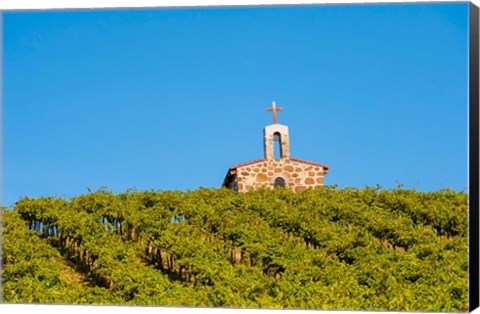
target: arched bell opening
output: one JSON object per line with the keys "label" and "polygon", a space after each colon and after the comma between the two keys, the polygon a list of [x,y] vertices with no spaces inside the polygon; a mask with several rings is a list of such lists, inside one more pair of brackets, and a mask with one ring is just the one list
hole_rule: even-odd
{"label": "arched bell opening", "polygon": [[275,132],[273,136],[274,155],[274,158],[281,159],[279,158],[283,158],[282,150],[282,146],[281,135],[279,132]]}

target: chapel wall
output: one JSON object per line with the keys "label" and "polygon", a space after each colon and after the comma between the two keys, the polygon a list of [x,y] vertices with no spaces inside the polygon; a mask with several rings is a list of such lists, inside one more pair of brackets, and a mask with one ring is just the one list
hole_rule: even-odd
{"label": "chapel wall", "polygon": [[327,171],[321,166],[298,162],[287,159],[270,159],[265,161],[253,164],[242,166],[237,168],[237,183],[239,192],[245,192],[262,188],[273,188],[276,177],[281,177],[285,180],[286,186],[297,192],[324,185],[324,175]]}

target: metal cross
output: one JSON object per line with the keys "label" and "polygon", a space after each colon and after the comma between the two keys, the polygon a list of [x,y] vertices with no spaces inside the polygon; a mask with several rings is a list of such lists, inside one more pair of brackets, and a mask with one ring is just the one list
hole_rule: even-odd
{"label": "metal cross", "polygon": [[276,124],[277,124],[277,120],[276,113],[278,111],[282,111],[282,108],[277,108],[275,102],[272,102],[272,108],[268,108],[265,110],[270,111],[272,111],[273,117],[273,123]]}

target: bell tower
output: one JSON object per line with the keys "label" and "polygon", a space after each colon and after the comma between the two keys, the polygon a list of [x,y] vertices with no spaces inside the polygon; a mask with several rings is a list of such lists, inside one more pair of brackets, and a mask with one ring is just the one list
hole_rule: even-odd
{"label": "bell tower", "polygon": [[280,159],[289,159],[290,155],[289,140],[288,127],[277,123],[276,112],[278,111],[282,111],[282,108],[277,108],[275,102],[272,102],[272,107],[265,110],[272,111],[273,119],[273,124],[269,125],[264,128],[264,155],[266,159],[270,160],[275,158],[275,145],[279,145],[280,155]]}
{"label": "bell tower", "polygon": [[222,186],[232,189],[239,192],[246,192],[264,188],[273,189],[282,187],[296,192],[300,192],[310,189],[318,188],[324,186],[324,177],[327,173],[329,169],[328,165],[322,164],[293,157],[290,156],[289,137],[289,131],[287,125],[277,124],[277,112],[282,110],[273,102],[271,108],[265,109],[272,112],[273,118],[273,123],[264,127],[264,158],[253,160],[235,165],[230,167],[224,180]]}

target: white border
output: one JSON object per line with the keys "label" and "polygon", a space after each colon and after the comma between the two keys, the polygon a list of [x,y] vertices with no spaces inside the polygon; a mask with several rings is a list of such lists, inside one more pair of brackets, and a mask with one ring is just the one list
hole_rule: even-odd
{"label": "white border", "polygon": [[[335,0],[317,1],[313,0],[307,1],[281,0],[226,0],[222,1],[194,0],[139,0],[135,1],[131,0],[40,0],[36,1],[28,0],[1,0],[0,5],[0,10],[74,9],[101,8],[127,8],[150,7],[180,7],[203,6],[229,6],[252,5],[276,5],[299,4],[333,4],[350,3],[354,4],[363,3],[391,3],[424,2],[466,2],[457,0],[445,0],[425,1],[405,0],[401,1],[395,0],[385,0],[381,1],[377,0]],[[103,314],[107,311],[113,311],[117,314],[144,313],[237,313],[296,313],[301,314],[312,313],[368,313],[377,314],[382,312],[364,311],[321,311],[287,310],[233,309],[187,308],[138,307],[118,306],[87,306],[65,305],[26,305],[0,304],[0,312],[5,313],[25,313],[26,311],[38,313],[46,313],[50,314],[57,313],[63,313],[73,314],[89,312]],[[473,0],[471,2],[480,7],[480,0]],[[390,312],[385,313],[396,314],[402,314],[407,312]],[[471,313],[480,314],[480,308]],[[428,314],[434,314],[433,311]],[[2,20],[0,17],[0,24]],[[2,28],[0,25],[0,32]]]}
{"label": "white border", "polygon": [[[317,1],[313,0],[309,1],[293,0],[226,0],[222,1],[208,0],[139,0],[135,1],[129,0],[86,0],[82,1],[74,0],[41,0],[37,1],[27,0],[2,0],[0,3],[0,10],[27,9],[50,9],[73,8],[123,8],[152,7],[169,7],[173,6],[177,7],[190,6],[220,6],[259,5],[276,5],[299,4],[322,4],[326,3],[330,4],[349,3],[382,3],[387,2],[391,3],[422,2],[467,2],[459,0],[445,0],[425,1],[405,0],[401,1],[397,0],[331,0]],[[480,0],[472,0],[473,3],[479,6]]]}

